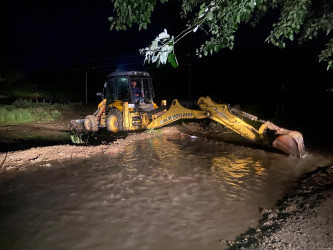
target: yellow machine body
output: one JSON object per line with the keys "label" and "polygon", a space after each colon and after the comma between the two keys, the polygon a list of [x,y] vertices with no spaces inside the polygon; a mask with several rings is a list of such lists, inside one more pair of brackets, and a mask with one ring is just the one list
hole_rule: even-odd
{"label": "yellow machine body", "polygon": [[[71,122],[76,131],[88,131],[95,132],[101,127],[105,127],[110,131],[115,133],[121,131],[131,131],[158,128],[182,119],[198,119],[209,118],[231,130],[252,142],[271,147],[291,155],[295,155],[301,157],[304,153],[304,145],[302,135],[298,132],[281,128],[270,122],[261,120],[255,116],[242,111],[238,109],[231,108],[225,104],[219,104],[215,102],[208,97],[202,97],[198,99],[199,110],[184,108],[175,98],[168,107],[164,99],[161,103],[161,107],[158,107],[153,101],[153,92],[150,78],[147,78],[148,73],[144,72],[133,72],[111,73],[109,83],[104,83],[111,99],[104,98],[99,104],[96,112],[82,120],[75,120]],[[134,93],[129,87],[129,80],[141,82],[142,90],[146,92],[145,100],[134,102]],[[255,122],[259,126],[254,127],[248,120]],[[116,98],[122,95],[126,95],[124,100]],[[271,130],[275,133],[266,133]],[[274,134],[273,138],[270,137]]]}
{"label": "yellow machine body", "polygon": [[[198,99],[199,110],[189,109],[184,107],[175,99],[169,107],[165,106],[159,108],[154,102],[154,107],[153,111],[157,110],[157,113],[150,115],[151,111],[145,112],[139,112],[132,108],[128,102],[117,100],[106,107],[106,102],[105,98],[98,106],[98,109],[94,115],[99,117],[99,127],[107,127],[109,131],[113,132],[124,131],[131,131],[147,129],[154,129],[165,126],[181,119],[200,119],[209,118],[224,126],[252,142],[272,147],[288,154],[295,155],[301,157],[304,152],[303,136],[298,132],[281,128],[268,121],[261,121],[255,116],[238,110],[236,115],[226,104],[217,104],[208,97],[202,97]],[[244,117],[258,122],[262,125],[257,129],[245,121]],[[267,129],[275,132],[276,136],[273,140],[268,140],[266,133]],[[121,116],[113,116],[109,117],[108,110],[116,110]],[[163,104],[166,104],[164,100]]]}

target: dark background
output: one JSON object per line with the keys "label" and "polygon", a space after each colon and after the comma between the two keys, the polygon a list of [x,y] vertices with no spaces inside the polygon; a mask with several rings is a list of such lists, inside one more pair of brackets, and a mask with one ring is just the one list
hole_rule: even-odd
{"label": "dark background", "polygon": [[114,14],[111,1],[105,0],[95,2],[86,0],[76,1],[2,1],[0,20],[1,25],[0,54],[0,68],[1,72],[18,71],[24,74],[22,85],[28,82],[38,87],[39,91],[47,91],[66,96],[73,101],[85,101],[85,85],[87,76],[88,88],[88,103],[97,103],[100,99],[94,95],[101,90],[106,75],[117,70],[147,70],[153,77],[157,104],[162,98],[170,101],[175,98],[195,101],[198,97],[208,95],[218,102],[241,105],[242,109],[266,119],[274,118],[276,100],[281,84],[286,85],[287,96],[285,126],[306,132],[317,133],[322,137],[328,137],[329,120],[332,115],[332,103],[333,93],[326,90],[333,86],[333,70],[326,71],[326,63],[318,63],[318,55],[324,47],[324,35],[319,35],[318,39],[300,45],[296,42],[287,44],[287,49],[280,49],[264,42],[271,29],[271,25],[279,19],[277,13],[271,12],[254,29],[248,24],[242,25],[235,35],[235,45],[233,50],[224,49],[217,54],[200,59],[195,56],[195,49],[199,47],[205,37],[204,33],[191,34],[177,45],[176,52],[180,66],[175,69],[168,65],[157,68],[156,65],[143,65],[143,57],[139,55],[138,50],[148,45],[165,27],[171,35],[177,35],[184,27],[184,21],[179,18],[179,2],[156,5],[148,30],[138,32],[137,26],[124,32],[110,31],[108,17]]}

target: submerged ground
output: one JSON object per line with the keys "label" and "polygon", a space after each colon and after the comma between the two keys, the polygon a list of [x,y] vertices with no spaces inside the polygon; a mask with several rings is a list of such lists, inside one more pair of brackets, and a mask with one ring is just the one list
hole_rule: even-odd
{"label": "submerged ground", "polygon": [[[1,168],[0,181],[2,189],[0,196],[0,210],[3,211],[10,207],[11,194],[15,193],[15,185],[20,182],[19,173],[28,172],[29,168],[49,169],[57,164],[63,166],[70,166],[73,159],[93,159],[102,155],[116,157],[123,154],[132,145],[141,141],[162,137],[167,141],[178,143],[185,142],[192,138],[200,140],[200,144],[207,142],[209,153],[219,154],[215,151],[222,146],[214,142],[226,140],[242,144],[242,139],[227,133],[216,135],[208,129],[197,124],[189,123],[165,128],[153,131],[146,131],[139,133],[126,133],[100,140],[91,138],[95,145],[87,145],[79,146],[71,144],[69,138],[69,120],[83,117],[92,112],[83,110],[79,112],[63,111],[63,120],[55,122],[2,127],[0,129],[0,164]],[[259,249],[320,249],[333,247],[333,193],[332,189],[333,177],[333,157],[328,150],[318,155],[318,150],[307,152],[306,159],[302,160],[306,169],[305,174],[292,175],[298,179],[295,185],[284,191],[278,188],[276,201],[272,201],[277,205],[270,207],[264,207],[260,209],[262,215],[258,222],[254,221],[250,228],[240,232],[234,240],[216,236],[214,246],[223,249],[229,248],[234,249],[246,248]],[[279,160],[277,165],[284,169],[286,164],[297,165],[298,159],[280,155],[276,159],[276,153],[260,151],[263,149],[256,149],[257,158],[263,157],[266,162]],[[242,151],[244,147],[240,146],[233,146],[234,152]],[[186,163],[191,162],[191,153],[185,154]],[[239,172],[234,176],[238,183],[242,177]],[[188,183],[195,186],[191,179],[185,179]],[[11,245],[7,242],[3,247],[9,249]],[[164,177],[160,179],[166,185],[167,178]],[[37,191],[36,200],[43,191]],[[176,184],[175,179],[169,179],[170,183]],[[6,186],[14,188],[14,190],[6,190]],[[195,149],[200,156],[200,148]],[[135,171],[131,167],[125,171]],[[154,200],[153,205],[161,204]],[[136,180],[141,176],[132,176]],[[9,226],[14,230],[16,225]],[[43,173],[47,180],[47,172]],[[146,249],[143,244],[140,249]],[[140,146],[143,152],[147,151]],[[210,206],[205,202],[204,206]],[[289,171],[294,172],[295,168]],[[149,207],[149,202],[145,205]]]}

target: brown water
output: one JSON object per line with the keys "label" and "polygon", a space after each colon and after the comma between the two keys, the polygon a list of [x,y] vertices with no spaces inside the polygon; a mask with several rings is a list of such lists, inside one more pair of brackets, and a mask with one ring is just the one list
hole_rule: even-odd
{"label": "brown water", "polygon": [[332,160],[319,155],[307,154],[304,159],[300,159],[256,149],[200,139],[180,139],[160,137],[141,141],[127,148],[122,154],[115,156],[111,155],[67,162],[51,162],[51,167],[39,166],[22,171],[5,173],[0,176],[0,249],[147,249],[224,249],[225,245],[219,240],[231,240],[251,227],[255,227],[261,217],[259,207],[273,207],[278,198],[293,187],[300,175],[317,167],[332,163]]}

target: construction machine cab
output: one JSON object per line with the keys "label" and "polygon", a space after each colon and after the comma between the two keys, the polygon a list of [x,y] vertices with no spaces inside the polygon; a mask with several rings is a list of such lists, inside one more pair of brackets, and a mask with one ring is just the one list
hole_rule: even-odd
{"label": "construction machine cab", "polygon": [[[136,71],[126,71],[124,72],[116,72],[112,73],[107,76],[107,80],[104,86],[104,90],[106,101],[107,106],[117,101],[127,102],[131,105],[138,107],[144,105],[144,104],[149,105],[149,104],[153,105],[153,99],[154,95],[151,77],[148,72]],[[140,91],[140,95],[142,102],[135,101],[132,85],[133,80],[137,82],[137,87]]]}

